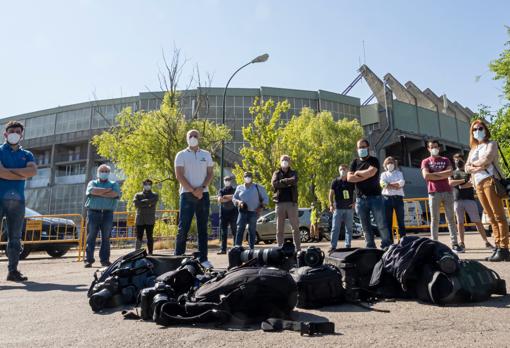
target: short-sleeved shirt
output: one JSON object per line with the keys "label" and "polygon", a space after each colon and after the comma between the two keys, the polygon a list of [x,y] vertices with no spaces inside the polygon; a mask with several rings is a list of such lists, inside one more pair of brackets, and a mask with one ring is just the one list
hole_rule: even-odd
{"label": "short-sleeved shirt", "polygon": [[[86,198],[85,207],[89,209],[96,210],[109,210],[116,211],[118,201],[121,194],[120,187],[118,183],[114,181],[106,180],[108,181],[103,181],[96,179],[97,180],[92,180],[88,183],[86,191]],[[95,196],[91,194],[91,190],[95,188],[110,188],[119,195],[117,198],[103,197]]]}
{"label": "short-sleeved shirt", "polygon": [[[233,195],[235,192],[235,188],[231,186],[227,186],[229,187],[224,187],[221,189],[220,190],[218,194],[221,198],[222,197],[226,195]],[[236,208],[235,207],[232,201],[227,202],[221,203],[221,205],[222,209],[227,210],[233,210]]]}
{"label": "short-sleeved shirt", "polygon": [[354,189],[354,184],[341,179],[342,178],[338,177],[333,180],[331,184],[331,188],[334,192],[335,198],[335,209],[351,209],[350,205],[353,203]]}
{"label": "short-sleeved shirt", "polygon": [[[35,162],[35,158],[31,152],[23,149],[20,145],[16,151],[8,143],[4,143],[0,148],[0,161],[4,168],[9,169],[15,169],[26,168],[29,162]],[[25,179],[17,180],[12,180],[0,179],[0,200],[10,200],[25,201],[25,197],[24,193],[25,187]]]}
{"label": "short-sleeved shirt", "polygon": [[[196,152],[188,148],[177,153],[174,163],[174,167],[184,167],[184,176],[192,187],[201,187],[207,176],[207,169],[214,166],[210,152],[200,149]],[[181,184],[179,193],[189,192]],[[204,192],[208,192],[208,187],[204,188]]]}
{"label": "short-sleeved shirt", "polygon": [[[473,187],[467,188],[460,188],[460,185],[458,185],[453,187],[453,193],[454,199],[455,201],[462,200],[475,200],[474,193],[474,189]],[[458,169],[457,169],[453,172],[452,179],[457,180],[463,179],[464,180],[469,181],[471,175],[462,170]]]}
{"label": "short-sleeved shirt", "polygon": [[376,157],[370,156],[363,160],[359,158],[354,159],[351,164],[349,171],[351,172],[355,172],[359,170],[365,170],[372,166],[377,169],[377,173],[373,176],[365,180],[355,183],[355,191],[357,196],[362,198],[365,196],[376,196],[381,195],[382,190],[380,186],[380,165],[379,161]]}
{"label": "short-sleeved shirt", "polygon": [[[428,168],[429,172],[432,173],[444,171],[451,166],[451,162],[448,158],[440,156],[435,157],[431,156],[424,159],[421,164],[421,169]],[[428,193],[441,192],[451,192],[452,190],[447,178],[439,180],[427,180]]]}

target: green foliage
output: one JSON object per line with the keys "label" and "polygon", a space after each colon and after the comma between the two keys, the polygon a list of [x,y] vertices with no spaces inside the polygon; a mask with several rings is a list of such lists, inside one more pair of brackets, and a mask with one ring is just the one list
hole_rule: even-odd
{"label": "green foliage", "polygon": [[178,105],[174,102],[177,98],[170,93],[166,93],[159,110],[147,112],[143,110],[135,113],[129,108],[124,109],[116,118],[118,125],[94,137],[92,142],[97,148],[98,154],[110,160],[125,174],[126,178],[122,187],[122,199],[130,204],[135,193],[140,191],[142,181],[147,178],[151,178],[155,183],[155,190],[159,192],[161,201],[166,209],[174,209],[178,207],[178,192],[179,184],[174,175],[174,160],[177,152],[187,147],[185,133],[191,129],[198,129],[201,133],[200,146],[214,154],[221,145],[221,141],[230,139],[229,129],[206,120],[186,120]]}
{"label": "green foliage", "polygon": [[343,163],[348,164],[353,159],[356,140],[362,136],[362,128],[357,120],[350,121],[346,119],[335,121],[330,112],[321,112],[316,114],[312,109],[303,108],[298,116],[294,116],[286,125],[281,121],[281,114],[289,110],[290,104],[286,101],[275,104],[271,99],[263,103],[255,102],[250,111],[254,117],[254,122],[243,129],[243,135],[248,144],[240,150],[244,158],[241,166],[233,168],[238,182],[242,182],[242,172],[248,170],[257,174],[256,180],[272,193],[271,182],[272,173],[279,167],[279,159],[282,154],[289,154],[292,159],[292,168],[297,169],[299,178],[298,184],[299,206],[308,206],[317,199],[323,206],[328,206],[328,196],[331,180],[338,175],[338,166]]}

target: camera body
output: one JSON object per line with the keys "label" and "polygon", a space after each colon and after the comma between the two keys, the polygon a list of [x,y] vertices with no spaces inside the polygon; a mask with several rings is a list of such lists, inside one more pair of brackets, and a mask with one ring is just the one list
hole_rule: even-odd
{"label": "camera body", "polygon": [[306,249],[299,251],[297,255],[297,267],[308,266],[314,268],[321,266],[323,264],[325,256],[324,252],[319,248],[311,246]]}
{"label": "camera body", "polygon": [[156,283],[153,287],[143,289],[140,293],[140,300],[141,316],[143,320],[152,320],[155,313],[155,310],[159,310],[162,304],[167,302],[176,295],[174,293],[172,287],[161,281]]}

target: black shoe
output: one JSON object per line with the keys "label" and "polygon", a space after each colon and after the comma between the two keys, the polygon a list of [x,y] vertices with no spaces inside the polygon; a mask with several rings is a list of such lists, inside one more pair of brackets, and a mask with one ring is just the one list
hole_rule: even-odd
{"label": "black shoe", "polygon": [[91,262],[85,262],[84,267],[85,268],[91,268],[93,263]]}
{"label": "black shoe", "polygon": [[216,254],[219,255],[227,254],[226,253],[226,251],[220,251]]}
{"label": "black shoe", "polygon": [[459,246],[463,249],[465,250],[465,245],[462,241],[460,244],[459,242]]}
{"label": "black shoe", "polygon": [[510,261],[510,253],[508,249],[506,249],[498,248],[494,255],[488,258],[488,261],[493,262]]}
{"label": "black shoe", "polygon": [[490,261],[491,258],[495,256],[498,250],[498,248],[496,248],[492,251],[494,252],[489,256],[485,258],[485,261]]}
{"label": "black shoe", "polygon": [[106,262],[101,262],[101,265],[104,267],[108,267],[112,264],[111,263],[110,261],[104,261]]}
{"label": "black shoe", "polygon": [[9,272],[6,279],[7,279],[7,281],[21,282],[29,280],[28,279],[28,278],[18,271],[11,271],[13,272]]}
{"label": "black shoe", "polygon": [[454,251],[456,253],[464,253],[464,249],[459,245],[457,244],[452,246],[452,251]]}

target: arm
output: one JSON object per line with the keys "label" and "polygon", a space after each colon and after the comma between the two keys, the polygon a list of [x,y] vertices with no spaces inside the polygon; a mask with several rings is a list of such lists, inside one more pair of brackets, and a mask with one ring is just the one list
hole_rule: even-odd
{"label": "arm", "polygon": [[222,195],[224,196],[220,196],[219,195],[218,200],[220,203],[224,203],[228,202],[233,201],[233,195]]}
{"label": "arm", "polygon": [[370,166],[368,169],[364,170],[360,170],[355,172],[356,176],[360,176],[365,180],[376,175],[377,171],[377,168],[373,166]]}
{"label": "arm", "polygon": [[240,191],[239,187],[241,186],[238,186],[233,196],[232,201],[233,202],[235,206],[239,206],[239,205],[242,201],[240,199]]}
{"label": "arm", "polygon": [[472,166],[486,168],[491,164],[493,163],[497,156],[498,152],[498,146],[496,142],[491,141],[487,145],[487,147],[484,154],[480,155],[480,156],[476,161],[472,161],[471,164]]}
{"label": "arm", "polygon": [[181,185],[185,190],[189,192],[193,192],[194,188],[192,187],[184,176],[184,167],[182,166],[177,166],[179,167],[175,167],[175,174],[176,178]]}
{"label": "arm", "polygon": [[207,167],[207,175],[201,187],[208,187],[213,178],[213,167],[211,166],[209,167]]}
{"label": "arm", "polygon": [[464,184],[466,183],[464,179],[454,179],[450,177],[451,178],[448,178],[449,185],[453,187]]}
{"label": "arm", "polygon": [[28,178],[35,176],[37,173],[37,167],[35,163],[36,162],[28,162],[26,167],[24,168],[8,169],[12,172],[17,175],[25,179]]}
{"label": "arm", "polygon": [[286,181],[286,179],[278,180],[278,171],[275,171],[273,174],[271,182],[272,184],[273,189],[277,190],[278,189],[289,187],[289,186]]}
{"label": "arm", "polygon": [[330,189],[329,192],[328,196],[329,202],[330,211],[333,211],[334,209],[334,202],[333,204],[334,196],[334,190]]}
{"label": "arm", "polygon": [[360,182],[365,180],[364,178],[358,175],[357,176],[357,172],[348,172],[347,177],[347,181],[353,183],[355,183]]}
{"label": "arm", "polygon": [[258,185],[259,189],[260,192],[262,197],[263,205],[266,206],[269,204],[269,198],[266,189],[262,186]]}
{"label": "arm", "polygon": [[149,207],[154,206],[156,205],[159,200],[159,195],[154,193],[153,196],[148,199],[148,203]]}

